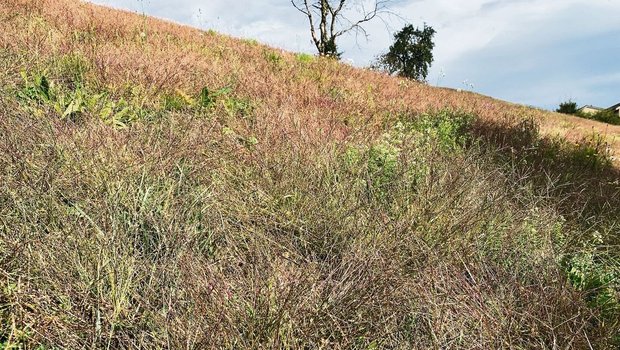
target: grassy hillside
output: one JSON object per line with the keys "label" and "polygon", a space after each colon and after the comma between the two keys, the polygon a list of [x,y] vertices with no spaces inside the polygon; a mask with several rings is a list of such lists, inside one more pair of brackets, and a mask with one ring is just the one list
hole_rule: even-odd
{"label": "grassy hillside", "polygon": [[620,343],[619,228],[620,176],[610,152],[619,149],[620,128],[507,103],[472,93],[434,88],[302,54],[287,53],[247,41],[70,0],[13,0],[0,3],[0,349],[104,348],[195,348],[388,349],[433,348],[616,348]]}

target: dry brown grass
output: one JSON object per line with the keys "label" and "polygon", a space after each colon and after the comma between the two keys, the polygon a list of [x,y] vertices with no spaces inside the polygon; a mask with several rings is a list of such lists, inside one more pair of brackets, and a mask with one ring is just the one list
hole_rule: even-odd
{"label": "dry brown grass", "polygon": [[403,165],[426,160],[431,167],[423,182],[412,188],[406,172],[390,187],[394,202],[386,204],[370,197],[355,175],[342,168],[339,154],[323,152],[320,160],[292,150],[292,142],[276,154],[240,163],[233,145],[205,121],[171,118],[154,125],[136,126],[128,133],[110,133],[109,127],[94,120],[81,126],[23,116],[1,123],[3,179],[3,253],[1,261],[4,291],[2,297],[5,342],[10,346],[59,346],[69,348],[410,348],[552,348],[556,346],[582,348],[590,341],[604,345],[612,329],[596,324],[599,312],[584,305],[581,294],[568,285],[555,260],[556,226],[560,219],[551,209],[531,210],[532,200],[524,199],[521,205],[506,191],[512,184],[497,170],[487,167],[475,154],[449,155],[412,145],[403,149]]}
{"label": "dry brown grass", "polygon": [[[538,122],[544,135],[561,137],[577,142],[594,133],[604,134],[613,152],[620,150],[620,126],[614,126],[580,118],[552,113],[504,102],[473,93],[437,88],[368,71],[357,69],[326,60],[303,63],[290,54],[256,44],[151,18],[71,0],[37,1],[9,0],[0,5],[3,16],[0,46],[36,54],[30,59],[40,62],[65,54],[82,54],[92,66],[91,77],[105,87],[115,90],[139,86],[152,95],[181,88],[186,93],[195,93],[204,87],[234,86],[236,93],[252,99],[258,106],[256,117],[266,125],[273,123],[279,127],[295,129],[300,125],[302,134],[311,139],[334,122],[362,119],[364,132],[374,130],[376,125],[386,123],[386,115],[397,115],[404,112],[420,112],[450,108],[472,113],[490,122],[509,120],[513,122],[532,118]],[[265,58],[267,52],[273,52],[282,57],[276,64]],[[340,131],[343,137],[354,131],[346,128]]]}
{"label": "dry brown grass", "polygon": [[[593,288],[580,287],[571,269],[588,277],[617,273],[617,217],[612,207],[620,201],[620,186],[605,174],[611,169],[581,164],[580,149],[556,149],[519,123],[535,118],[545,133],[559,133],[577,141],[602,125],[510,104],[472,93],[433,88],[320,59],[309,60],[249,42],[75,1],[8,0],[0,3],[0,322],[0,345],[9,348],[182,348],[393,349],[430,348],[505,349],[611,348],[618,342],[618,287],[615,278]],[[81,82],[89,92],[107,91],[116,102],[123,98],[146,113],[125,129],[115,129],[90,110],[64,120],[50,105],[18,97],[25,88],[18,71],[44,72],[58,89],[76,89],[76,60],[87,65]],[[203,87],[232,89],[210,108],[165,108],[165,97],[181,95],[196,97]],[[461,117],[443,112],[424,117],[417,114],[449,108],[481,116],[470,129],[475,137],[451,129]],[[613,198],[585,196],[585,190],[594,188]],[[569,259],[591,257],[585,268]],[[561,178],[568,168],[582,177]],[[594,300],[602,295],[616,303]],[[447,124],[432,124],[447,117]],[[610,126],[608,136],[619,133]]]}

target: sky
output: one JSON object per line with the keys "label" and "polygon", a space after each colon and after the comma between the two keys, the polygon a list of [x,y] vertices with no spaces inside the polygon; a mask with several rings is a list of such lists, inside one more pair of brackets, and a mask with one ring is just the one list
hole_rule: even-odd
{"label": "sky", "polygon": [[[569,99],[583,105],[607,107],[620,102],[620,0],[391,0],[389,8],[395,15],[385,15],[365,25],[369,37],[344,36],[337,42],[345,62],[361,67],[368,66],[376,56],[386,51],[393,41],[393,34],[409,23],[419,27],[426,23],[436,30],[434,60],[427,79],[429,85],[469,90],[512,102],[550,109]],[[95,3],[142,13],[207,30],[211,29],[237,37],[250,38],[290,51],[316,53],[311,40],[306,17],[294,9],[289,0],[90,0]],[[360,1],[367,4],[374,0],[349,0],[352,5],[346,15],[353,19],[359,16]]]}

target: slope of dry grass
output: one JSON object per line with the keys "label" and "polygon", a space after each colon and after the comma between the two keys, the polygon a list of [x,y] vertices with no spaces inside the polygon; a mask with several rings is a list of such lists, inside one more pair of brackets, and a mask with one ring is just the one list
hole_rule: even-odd
{"label": "slope of dry grass", "polygon": [[278,51],[258,44],[70,0],[11,0],[0,3],[0,346],[4,348],[190,348],[399,349],[422,348],[612,348],[618,344],[618,206],[620,199],[618,176],[605,155],[619,144],[591,136],[593,129],[613,138],[619,128],[514,105],[471,93],[436,88],[345,66],[333,61]]}
{"label": "slope of dry grass", "polygon": [[204,32],[155,19],[73,1],[31,1],[13,0],[2,3],[3,18],[1,40],[3,47],[16,49],[24,53],[36,53],[28,59],[30,63],[40,63],[64,55],[77,55],[85,59],[89,66],[89,74],[100,86],[117,92],[138,87],[148,96],[156,96],[163,91],[169,92],[179,89],[188,94],[196,93],[206,86],[214,89],[231,85],[237,94],[250,98],[257,104],[256,118],[265,118],[283,127],[302,121],[309,134],[322,129],[316,126],[329,120],[346,121],[352,119],[363,119],[369,128],[385,121],[387,115],[396,115],[403,112],[420,112],[447,107],[472,113],[487,121],[535,119],[540,125],[543,135],[558,135],[574,141],[579,141],[595,132],[607,137],[609,147],[615,151],[620,149],[620,127],[515,105],[472,93],[435,88],[409,81],[401,80],[323,60],[311,60],[295,59],[294,55],[264,47],[252,41],[243,41],[209,32]]}

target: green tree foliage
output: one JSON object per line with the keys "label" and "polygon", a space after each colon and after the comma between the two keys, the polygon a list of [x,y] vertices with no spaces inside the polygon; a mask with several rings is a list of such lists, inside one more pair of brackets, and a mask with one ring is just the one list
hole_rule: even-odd
{"label": "green tree foliage", "polygon": [[428,74],[428,70],[434,60],[432,51],[435,45],[433,41],[433,37],[436,32],[432,27],[425,24],[423,29],[415,28],[411,25],[407,25],[400,31],[394,35],[394,43],[390,47],[388,52],[380,56],[375,67],[400,76],[420,81],[424,81]]}
{"label": "green tree foliage", "polygon": [[561,102],[558,109],[556,109],[556,112],[565,114],[569,114],[573,115],[577,113],[577,103],[571,100],[566,101],[562,103]]}

